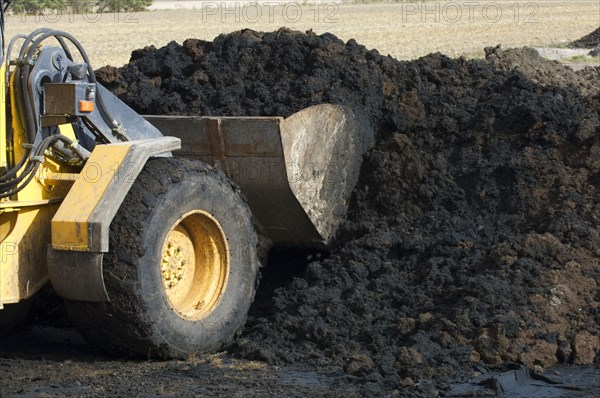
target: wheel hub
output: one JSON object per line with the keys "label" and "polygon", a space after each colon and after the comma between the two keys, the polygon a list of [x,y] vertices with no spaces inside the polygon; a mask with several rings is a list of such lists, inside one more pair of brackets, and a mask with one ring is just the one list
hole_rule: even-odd
{"label": "wheel hub", "polygon": [[193,269],[196,264],[189,264],[190,261],[195,261],[193,242],[185,229],[179,225],[169,233],[163,252],[162,265],[162,271],[165,287],[174,293],[176,289],[181,290],[182,285],[185,285],[193,274],[185,271],[189,268]]}
{"label": "wheel hub", "polygon": [[226,286],[229,269],[229,257],[227,245],[224,233],[218,222],[208,213],[201,211],[194,211],[185,215],[172,226],[165,239],[162,250],[161,272],[166,296],[170,304],[177,312],[181,316],[188,319],[196,320],[206,316],[212,310],[219,300]]}

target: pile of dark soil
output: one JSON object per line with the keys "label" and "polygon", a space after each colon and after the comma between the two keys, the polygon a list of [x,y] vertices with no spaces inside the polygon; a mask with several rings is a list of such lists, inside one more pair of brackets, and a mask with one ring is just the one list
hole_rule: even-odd
{"label": "pile of dark soil", "polygon": [[546,62],[532,49],[486,48],[487,60],[452,59],[436,53],[414,61],[399,61],[364,47],[351,40],[346,43],[329,34],[319,35],[283,30],[266,34],[247,30],[217,37],[213,42],[194,40],[135,51],[129,64],[121,68],[104,67],[97,72],[99,80],[137,111],[148,114],[288,115],[309,105],[328,102],[348,105],[367,113],[378,132],[376,147],[367,154],[348,218],[329,257],[311,263],[256,306],[235,351],[245,357],[277,363],[306,363],[345,370],[349,379],[360,382],[365,393],[411,386],[410,395],[442,387],[446,378],[468,376],[475,365],[520,362],[537,369],[561,362],[587,364],[597,361],[600,348],[600,79],[597,68],[578,73],[555,62]]}
{"label": "pile of dark soil", "polygon": [[570,43],[569,47],[576,48],[594,48],[600,46],[600,28],[599,28],[587,35],[571,43]]}

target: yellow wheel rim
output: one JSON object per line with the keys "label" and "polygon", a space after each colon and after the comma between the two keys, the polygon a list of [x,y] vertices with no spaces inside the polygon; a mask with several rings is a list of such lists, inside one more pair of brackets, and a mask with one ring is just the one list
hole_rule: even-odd
{"label": "yellow wheel rim", "polygon": [[208,315],[214,308],[219,301],[226,287],[229,271],[229,255],[225,235],[219,223],[209,214],[203,211],[196,210],[186,214],[175,223],[170,229],[163,244],[161,269],[163,284],[169,303],[176,312],[185,319],[198,320]]}

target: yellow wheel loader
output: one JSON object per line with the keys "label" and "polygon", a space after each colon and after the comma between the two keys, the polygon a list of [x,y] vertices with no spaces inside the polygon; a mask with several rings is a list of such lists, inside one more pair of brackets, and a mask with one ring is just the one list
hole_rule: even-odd
{"label": "yellow wheel loader", "polygon": [[341,106],[323,105],[307,108],[285,119],[278,117],[196,117],[140,116],[96,82],[88,56],[76,38],[65,32],[45,28],[4,41],[4,14],[9,2],[2,1],[2,51],[0,125],[0,256],[0,331],[5,331],[18,321],[30,298],[48,281],[64,300],[73,322],[89,343],[117,354],[183,358],[191,354],[217,350],[232,340],[243,325],[257,285],[259,241],[283,247],[326,248],[344,218],[365,151],[373,144],[373,131],[364,118]]}

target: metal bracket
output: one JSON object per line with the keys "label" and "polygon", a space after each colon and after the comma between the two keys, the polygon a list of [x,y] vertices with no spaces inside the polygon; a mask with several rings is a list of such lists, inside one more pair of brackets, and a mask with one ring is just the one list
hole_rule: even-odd
{"label": "metal bracket", "polygon": [[180,139],[172,137],[159,138],[96,146],[90,157],[52,220],[52,247],[57,250],[65,250],[91,252],[109,252],[109,227],[121,204],[148,159],[180,148]]}

